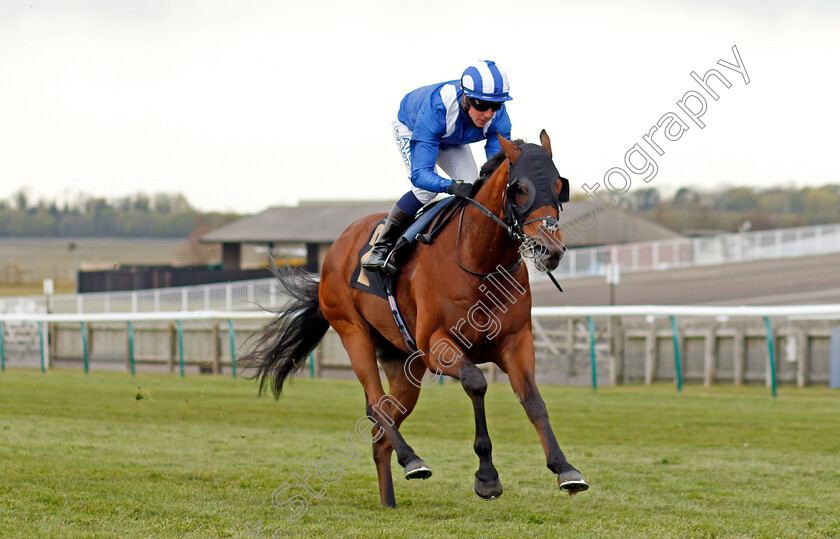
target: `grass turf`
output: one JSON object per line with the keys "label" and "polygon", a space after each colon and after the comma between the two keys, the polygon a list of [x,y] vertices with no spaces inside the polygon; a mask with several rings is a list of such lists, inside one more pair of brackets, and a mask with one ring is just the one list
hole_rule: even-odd
{"label": "grass turf", "polygon": [[[590,490],[572,498],[560,493],[544,458],[536,433],[507,385],[491,384],[487,401],[488,423],[504,495],[491,503],[479,500],[471,490],[477,459],[472,450],[473,422],[470,401],[456,382],[423,390],[417,409],[401,429],[406,439],[435,471],[431,480],[406,482],[394,458],[397,510],[380,508],[370,446],[355,437],[353,426],[363,414],[363,394],[357,382],[300,379],[289,385],[278,403],[268,397],[257,398],[255,382],[220,377],[155,375],[51,370],[45,375],[33,370],[11,369],[0,375],[0,537],[247,537],[251,536],[446,537],[840,537],[840,390],[783,388],[775,400],[764,387],[685,387],[681,395],[668,385],[590,389],[545,386],[542,390],[562,449],[592,484]],[[287,482],[292,486],[277,499],[305,496],[309,508],[300,519],[290,523],[291,509],[281,510],[270,504],[273,491]],[[331,454],[344,470],[339,480],[325,486],[313,477],[318,459]],[[326,490],[318,500],[294,484],[294,477],[309,474],[312,487]],[[355,462],[330,451],[332,447],[350,452],[345,433],[349,434],[360,457]]]}

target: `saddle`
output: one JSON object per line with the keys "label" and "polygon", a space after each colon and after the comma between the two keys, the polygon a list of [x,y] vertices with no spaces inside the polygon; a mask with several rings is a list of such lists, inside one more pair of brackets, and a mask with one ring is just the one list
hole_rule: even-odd
{"label": "saddle", "polygon": [[[413,224],[409,226],[396,243],[392,255],[398,260],[404,259],[419,243],[430,244],[451,220],[460,208],[468,202],[462,198],[448,197],[437,201],[433,201],[422,208]],[[394,294],[398,275],[389,275],[379,271],[373,272],[362,268],[362,262],[372,249],[382,228],[385,219],[383,218],[374,228],[366,243],[357,254],[358,261],[350,281],[350,286],[384,299],[388,301],[396,323],[401,332],[409,350],[416,351],[416,345],[399,312]]]}
{"label": "saddle", "polygon": [[[413,224],[409,226],[395,244],[393,256],[398,259],[405,259],[418,243],[431,244],[435,238],[463,205],[466,201],[453,197],[448,197],[437,201],[433,201],[422,208]],[[374,272],[366,270],[362,267],[361,262],[372,249],[384,222],[384,217],[373,230],[367,242],[357,254],[358,261],[350,282],[351,287],[370,293],[387,300],[386,279],[387,275],[379,271]]]}

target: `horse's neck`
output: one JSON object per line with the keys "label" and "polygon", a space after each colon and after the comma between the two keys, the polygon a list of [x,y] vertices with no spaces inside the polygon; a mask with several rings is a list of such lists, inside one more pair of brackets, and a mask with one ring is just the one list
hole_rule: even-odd
{"label": "horse's neck", "polygon": [[[493,220],[471,205],[468,205],[465,211],[461,233],[461,243],[458,247],[458,252],[464,265],[473,271],[484,273],[494,271],[498,265],[507,266],[515,262],[518,257],[518,246],[508,235],[505,229]],[[506,160],[496,171],[480,190],[474,199],[504,221],[503,205],[509,165]]]}

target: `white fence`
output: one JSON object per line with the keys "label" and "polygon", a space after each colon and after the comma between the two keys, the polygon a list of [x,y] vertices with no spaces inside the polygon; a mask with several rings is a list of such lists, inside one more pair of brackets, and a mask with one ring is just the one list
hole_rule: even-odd
{"label": "white fence", "polygon": [[608,264],[617,262],[624,273],[652,271],[741,262],[745,261],[828,254],[840,252],[840,224],[770,230],[756,232],[725,234],[712,236],[575,249],[569,249],[553,275],[566,279],[591,276],[604,275]]}
{"label": "white fence", "polygon": [[[83,362],[85,373],[89,367],[89,360],[100,368],[120,367],[124,359],[125,369],[135,374],[135,364],[167,365],[172,373],[177,362],[183,377],[186,367],[211,366],[212,372],[220,373],[223,365],[231,369],[236,377],[236,351],[248,337],[271,318],[272,314],[265,311],[196,311],[186,312],[174,311],[170,312],[67,314],[0,314],[0,369],[5,370],[6,366],[40,366],[42,371],[48,369],[56,358],[66,362]],[[254,321],[248,328],[234,328],[234,322]],[[225,349],[222,336],[226,331],[230,345]]]}
{"label": "white fence", "polygon": [[[682,380],[709,385],[719,383],[764,383],[775,388],[776,380],[793,385],[825,384],[834,379],[830,366],[831,328],[840,327],[840,304],[769,307],[620,306],[616,307],[537,307],[532,310],[537,377],[540,382],[567,385],[593,384],[650,383],[659,380]],[[259,311],[229,312],[201,311],[193,312],[69,314],[0,314],[0,361],[1,365],[49,368],[53,357],[63,366],[93,365],[97,368],[135,370],[135,364],[175,372],[176,368],[220,373],[231,372],[236,376],[236,360],[249,336],[259,329],[270,315]],[[351,366],[336,334],[330,331],[308,362],[311,376],[332,375]],[[492,382],[504,376],[491,364],[486,368]]]}
{"label": "white fence", "polygon": [[[186,287],[163,288],[137,291],[58,295],[49,298],[49,312],[58,314],[81,313],[142,313],[180,311],[217,311],[250,310],[275,307],[278,300],[278,291],[274,279],[264,279]],[[0,313],[23,314],[43,313],[47,311],[47,299],[41,295],[21,298],[0,299]]]}

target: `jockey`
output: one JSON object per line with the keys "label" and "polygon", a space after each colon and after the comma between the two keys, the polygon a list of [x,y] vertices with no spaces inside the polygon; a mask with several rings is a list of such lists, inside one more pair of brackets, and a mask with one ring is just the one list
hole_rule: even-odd
{"label": "jockey", "polygon": [[[503,102],[511,100],[507,74],[492,61],[481,61],[465,69],[460,79],[422,87],[409,93],[402,99],[398,113],[392,124],[395,140],[414,188],[401,197],[390,211],[380,235],[363,267],[372,271],[382,271],[392,274],[399,270],[390,253],[396,241],[414,220],[416,212],[442,192],[464,197],[472,195],[473,182],[478,178],[478,169],[468,144],[486,139],[485,152],[488,159],[501,150],[497,132],[510,140],[511,124]],[[450,177],[446,178],[435,173],[436,164]]]}

